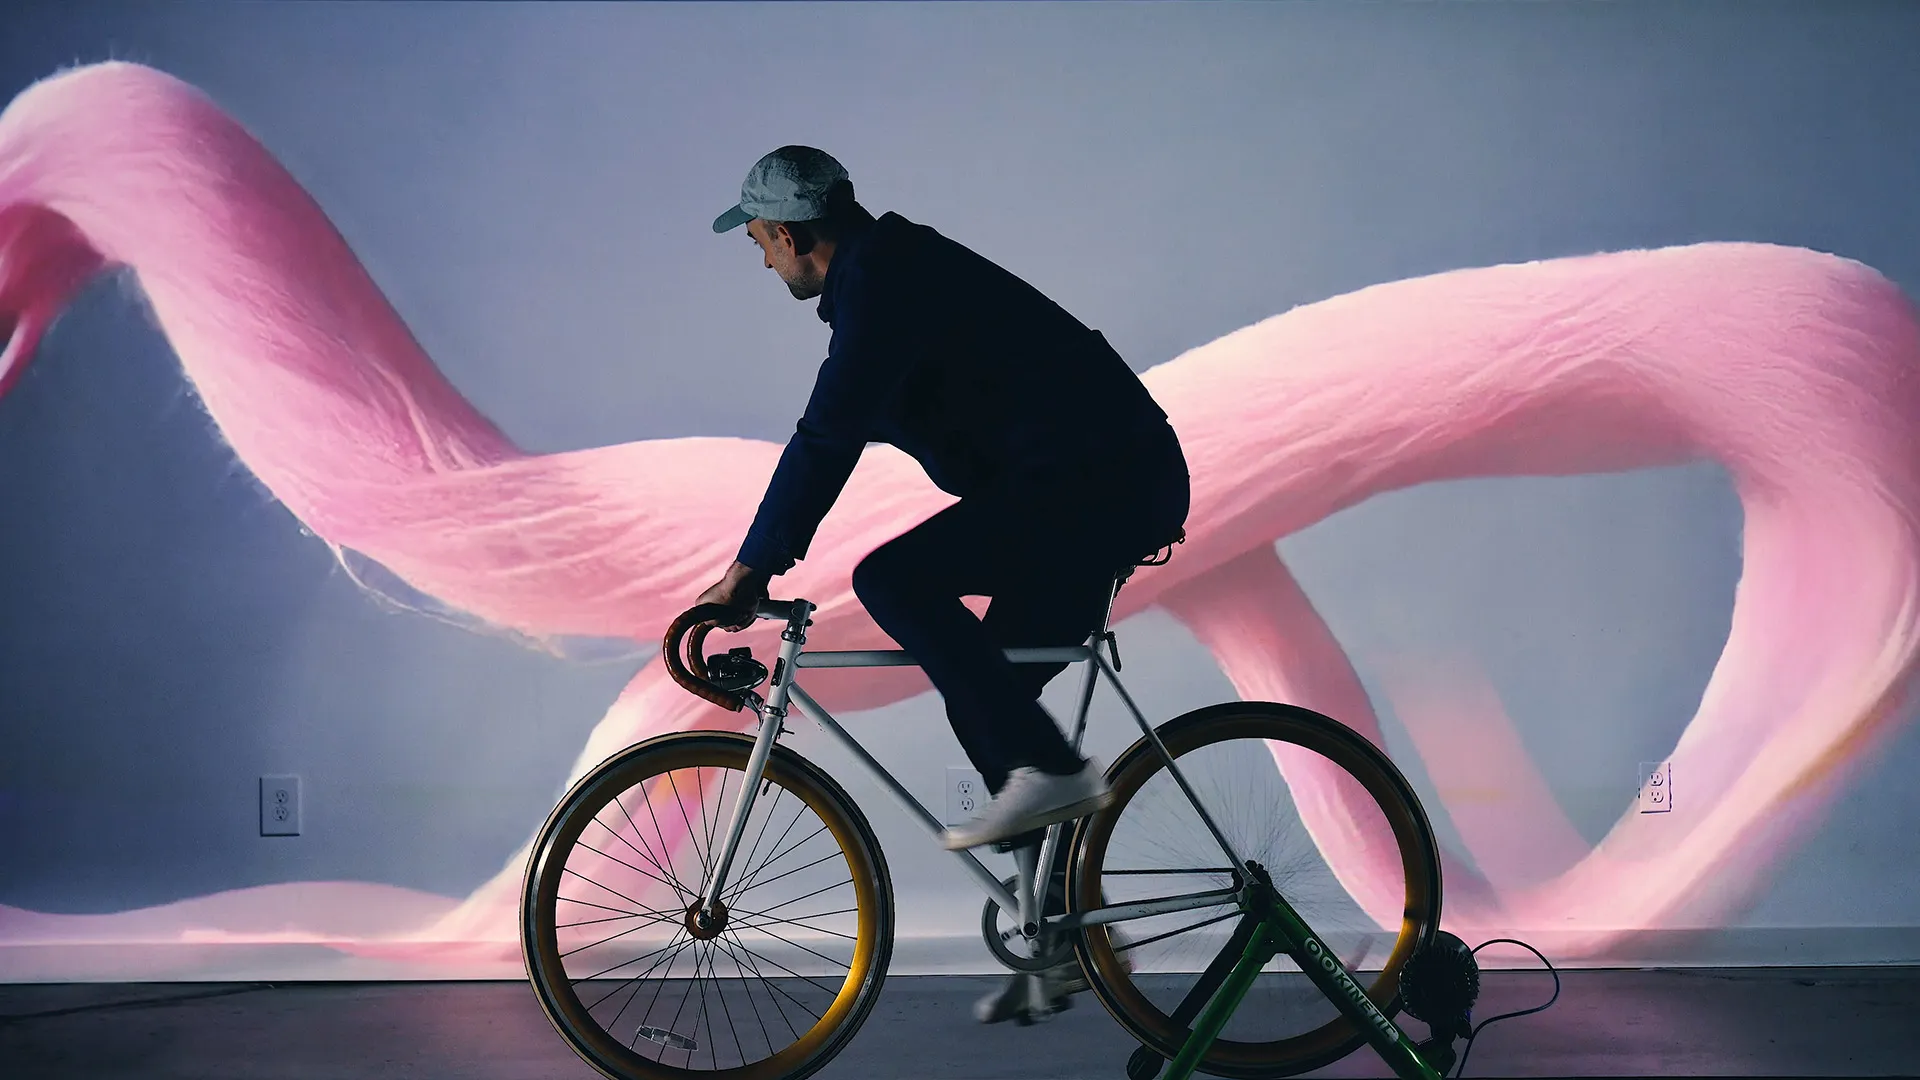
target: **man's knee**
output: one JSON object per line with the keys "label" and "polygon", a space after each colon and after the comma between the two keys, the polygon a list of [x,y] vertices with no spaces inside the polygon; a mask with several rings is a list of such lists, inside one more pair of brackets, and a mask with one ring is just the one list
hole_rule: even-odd
{"label": "man's knee", "polygon": [[896,544],[885,544],[871,552],[856,565],[851,576],[851,585],[857,597],[870,610],[876,606],[888,606],[895,599],[903,594],[912,580],[911,573]]}

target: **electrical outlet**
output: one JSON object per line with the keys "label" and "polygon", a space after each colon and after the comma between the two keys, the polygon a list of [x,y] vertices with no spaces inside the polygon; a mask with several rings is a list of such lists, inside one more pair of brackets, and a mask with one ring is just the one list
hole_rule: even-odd
{"label": "electrical outlet", "polygon": [[260,802],[260,836],[300,835],[301,802],[299,777],[288,775],[261,777],[259,782]]}
{"label": "electrical outlet", "polygon": [[971,768],[948,767],[946,771],[946,816],[943,823],[950,826],[964,824],[976,818],[990,798],[980,774]]}
{"label": "electrical outlet", "polygon": [[1672,771],[1670,762],[1640,763],[1639,809],[1640,813],[1670,813],[1673,807]]}

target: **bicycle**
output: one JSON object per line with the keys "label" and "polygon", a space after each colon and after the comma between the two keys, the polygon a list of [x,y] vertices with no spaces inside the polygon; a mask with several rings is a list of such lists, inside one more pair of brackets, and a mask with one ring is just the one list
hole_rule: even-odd
{"label": "bicycle", "polygon": [[[1110,682],[1143,733],[1106,771],[1114,799],[1105,811],[995,847],[1015,856],[1016,875],[999,878],[971,851],[953,852],[987,896],[981,919],[988,950],[1027,980],[1027,1023],[1049,1015],[1038,972],[1077,959],[1094,996],[1140,1045],[1126,1067],[1131,1080],[1151,1080],[1167,1062],[1174,1080],[1198,1070],[1241,1080],[1288,1076],[1324,1066],[1371,1042],[1400,1076],[1439,1078],[1451,1062],[1451,1039],[1416,1043],[1390,1019],[1403,1008],[1399,974],[1439,933],[1442,876],[1431,825],[1412,788],[1384,752],[1336,720],[1297,706],[1261,701],[1222,701],[1151,726],[1121,682],[1118,640],[1109,625],[1118,591],[1144,559],[1117,572],[1100,627],[1080,646],[1007,649],[1014,662],[1084,662],[1073,743],[1079,749],[1097,681]],[[876,1002],[891,959],[895,916],[889,867],[864,814],[829,774],[779,742],[790,704],[844,748],[936,836],[943,825],[797,682],[800,668],[917,666],[903,650],[806,651],[810,602],[762,600],[753,619],[786,622],[772,672],[745,647],[701,659],[707,633],[742,614],[709,605],[684,611],[666,632],[662,654],[678,685],[724,708],[757,712],[758,734],[696,730],[658,735],[615,754],[573,785],[551,812],[531,851],[522,895],[522,955],[544,1012],[574,1052],[611,1080],[666,1080],[707,1074],[727,1080],[799,1080],[824,1066],[857,1032]],[[1305,884],[1323,838],[1310,836],[1299,858],[1274,857],[1274,844],[1310,818],[1361,852],[1377,872],[1399,871],[1399,885],[1316,890]],[[1274,803],[1235,785],[1229,798],[1200,799],[1218,764],[1276,782]],[[1161,843],[1154,834],[1156,798],[1193,810],[1189,840]],[[1042,901],[1066,825],[1071,825],[1063,913],[1042,916]],[[1144,949],[1184,937],[1201,955],[1152,968]],[[1369,807],[1386,832],[1370,841],[1354,832]],[[1191,866],[1132,866],[1143,849]],[[796,896],[748,900],[747,894],[780,881]],[[1289,1000],[1304,1000],[1305,1028],[1287,1022]],[[1338,948],[1327,928],[1351,923],[1352,940]],[[1331,901],[1310,926],[1296,906]],[[825,854],[788,857],[822,834]],[[1109,900],[1138,880],[1149,896]],[[1161,934],[1155,920],[1191,921],[1205,919]],[[788,842],[809,812],[819,826]],[[797,805],[791,822],[777,809],[788,794]],[[1222,813],[1251,809],[1245,828]],[[709,977],[723,961],[737,974]],[[691,952],[691,973],[673,974]],[[1257,993],[1261,1009],[1238,1007]]]}

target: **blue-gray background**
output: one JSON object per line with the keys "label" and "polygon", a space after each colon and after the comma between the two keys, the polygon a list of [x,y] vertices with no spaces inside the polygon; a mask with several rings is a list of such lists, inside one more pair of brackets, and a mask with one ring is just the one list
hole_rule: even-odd
{"label": "blue-gray background", "polygon": [[[612,4],[13,4],[0,36],[0,95],[75,61],[136,59],[201,85],[251,128],[315,194],[448,376],[525,447],[542,451],[693,434],[785,439],[825,347],[826,329],[763,268],[745,236],[708,231],[756,156],[787,141],[825,146],[849,165],[865,204],[927,222],[1011,268],[1106,334],[1139,370],[1290,306],[1384,280],[1491,262],[1716,238],[1796,243],[1860,258],[1920,294],[1920,3]],[[0,904],[57,912],[107,912],[267,882],[351,878],[465,896],[538,827],[587,731],[641,660],[572,664],[372,603],[213,436],[165,343],[114,283],[101,283],[71,309],[0,415]],[[1637,763],[1666,755],[1718,657],[1739,572],[1740,506],[1718,469],[1705,465],[1624,476],[1444,484],[1377,499],[1280,544],[1363,671],[1393,648],[1468,647],[1485,663],[1577,827],[1595,839],[1632,800]],[[1909,729],[1843,798],[1813,844],[1789,857],[1741,926],[1778,929],[1920,928],[1911,879],[1920,737]],[[875,820],[892,859],[905,933],[969,934],[979,903],[956,870],[869,785],[838,767]],[[1164,615],[1126,626],[1130,682],[1163,715],[1231,693],[1203,651]],[[936,810],[944,767],[965,763],[932,696],[851,719],[851,726]],[[305,779],[305,836],[258,838],[255,778],[280,771]],[[1110,712],[1091,741],[1109,756],[1125,734]],[[837,767],[845,763],[804,730],[795,745]]]}

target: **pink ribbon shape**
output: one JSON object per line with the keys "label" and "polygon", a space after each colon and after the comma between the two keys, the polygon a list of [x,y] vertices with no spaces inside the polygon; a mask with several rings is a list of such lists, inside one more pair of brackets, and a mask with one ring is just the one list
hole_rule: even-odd
{"label": "pink ribbon shape", "polygon": [[[1757,243],[1710,243],[1462,270],[1383,284],[1294,309],[1191,350],[1144,374],[1186,444],[1195,482],[1188,541],[1168,566],[1142,572],[1121,598],[1117,619],[1163,605],[1210,648],[1242,697],[1296,701],[1379,738],[1375,716],[1348,659],[1274,550],[1274,541],[1381,492],[1448,478],[1606,472],[1712,458],[1728,469],[1745,510],[1744,566],[1727,643],[1695,716],[1671,755],[1701,810],[1657,827],[1630,811],[1591,849],[1571,830],[1487,691],[1466,677],[1414,684],[1402,712],[1443,799],[1495,755],[1509,795],[1499,816],[1448,804],[1468,851],[1447,855],[1446,926],[1468,938],[1518,932],[1569,959],[1600,957],[1645,929],[1713,925],[1749,897],[1769,864],[1810,827],[1897,720],[1915,662],[1920,324],[1901,290],[1868,267],[1829,254]],[[650,643],[731,558],[781,448],[734,438],[673,438],[543,456],[523,454],[440,375],[313,199],[252,136],[195,88],[144,66],[112,62],[65,71],[22,92],[0,117],[0,391],[10,383],[71,295],[103,267],[131,267],[195,389],[240,460],[335,552],[357,551],[447,604],[528,635],[605,635]],[[878,447],[865,456],[807,559],[776,587],[820,604],[814,641],[830,648],[889,647],[849,591],[850,570],[868,550],[948,502],[902,453]],[[346,951],[420,959],[503,950],[512,939],[524,848],[469,897],[426,918],[415,908],[383,929],[339,932],[316,910],[301,933]],[[573,776],[635,741],[665,731],[748,723],[686,695],[654,663],[632,681],[582,747]],[[1308,826],[1340,880],[1380,919],[1399,918],[1373,857],[1346,835],[1342,778],[1282,759]],[[823,671],[810,681],[834,711],[882,706],[927,689],[917,671]],[[75,923],[14,911],[0,935],[110,934],[139,912]]]}

